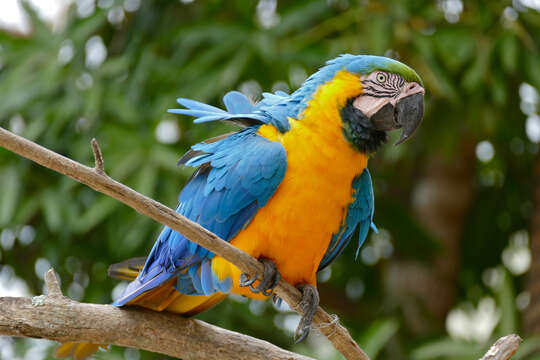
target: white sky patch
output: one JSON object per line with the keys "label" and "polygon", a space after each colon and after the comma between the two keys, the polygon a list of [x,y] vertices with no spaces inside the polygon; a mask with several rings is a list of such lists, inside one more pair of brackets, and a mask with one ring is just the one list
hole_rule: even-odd
{"label": "white sky patch", "polygon": [[8,265],[3,265],[0,271],[0,295],[7,297],[16,297],[31,296],[30,292],[25,281],[16,276],[13,268]]}
{"label": "white sky patch", "polygon": [[24,225],[19,232],[18,237],[19,243],[23,245],[28,245],[32,243],[35,238],[36,234],[35,228],[33,226],[29,225]]}
{"label": "white sky patch", "polygon": [[[28,34],[31,30],[29,20],[20,2],[22,0],[0,0],[0,27],[13,31]],[[65,23],[67,9],[74,0],[28,0],[30,4],[36,11],[40,17],[42,19],[52,25],[53,30],[60,30]]]}
{"label": "white sky patch", "polygon": [[523,8],[528,8],[533,9],[537,11],[540,11],[540,0],[514,0],[513,3],[514,7],[520,10]]}
{"label": "white sky patch", "polygon": [[76,0],[77,9],[77,13],[79,17],[84,18],[91,16],[94,12],[96,8],[95,0]]}
{"label": "white sky patch", "polygon": [[80,75],[76,80],[76,86],[81,90],[85,90],[90,88],[93,84],[93,79],[91,75],[86,72]]}
{"label": "white sky patch", "polygon": [[540,142],[540,116],[537,114],[531,114],[531,115],[527,117],[526,124],[525,129],[526,127],[526,132],[527,136],[531,142],[538,143]]}
{"label": "white sky patch", "polygon": [[496,308],[495,301],[490,297],[485,297],[480,300],[476,309],[469,302],[462,307],[451,310],[446,319],[446,327],[449,334],[452,338],[478,342],[482,343],[489,338],[496,326],[500,318],[500,311]]}
{"label": "white sky patch", "polygon": [[121,24],[125,17],[124,9],[121,6],[117,6],[110,9],[107,14],[107,18],[110,23],[114,25],[116,25]]}
{"label": "white sky patch", "polygon": [[500,286],[501,286],[505,275],[504,274],[504,270],[500,267],[497,267],[493,268],[489,268],[485,270],[484,271],[482,275],[482,279],[485,285],[486,285],[494,289],[496,289]]}
{"label": "white sky patch", "polygon": [[327,267],[317,273],[317,279],[319,283],[323,283],[329,281],[331,277],[332,273],[332,271],[331,266],[327,266]]}
{"label": "white sky patch", "polygon": [[353,278],[348,280],[346,287],[346,295],[348,298],[352,300],[356,300],[360,299],[363,295],[365,291],[365,287],[364,283],[361,279],[357,278]]}
{"label": "white sky patch", "polygon": [[486,140],[479,142],[476,147],[476,155],[479,160],[485,163],[491,161],[495,154],[495,150],[491,142],[490,142]]}
{"label": "white sky patch", "polygon": [[12,132],[19,135],[22,135],[26,127],[26,124],[24,119],[21,114],[17,113],[10,118],[9,123],[9,127]]}
{"label": "white sky patch", "polygon": [[58,60],[60,64],[64,65],[68,63],[72,60],[75,53],[75,50],[74,45],[72,41],[68,39],[63,41],[59,50],[58,56]]}
{"label": "white sky patch", "polygon": [[439,8],[443,11],[446,20],[450,23],[457,23],[463,10],[463,4],[462,0],[439,0],[438,3]]}
{"label": "white sky patch", "polygon": [[128,282],[124,281],[123,281],[119,283],[113,288],[111,295],[113,301],[115,301],[120,298],[126,288],[127,288]]}
{"label": "white sky patch", "polygon": [[3,249],[7,251],[11,250],[15,242],[16,236],[16,234],[14,230],[10,228],[4,228],[0,234],[0,244]]}
{"label": "white sky patch", "polygon": [[125,11],[129,12],[133,12],[139,9],[139,8],[141,4],[141,0],[125,0],[124,3],[124,7]]}
{"label": "white sky patch", "polygon": [[502,257],[503,263],[510,271],[513,275],[521,275],[529,270],[532,260],[532,255],[529,246],[529,236],[527,230],[522,230],[513,234],[510,239],[509,245],[503,250]]}
{"label": "white sky patch", "polygon": [[166,120],[161,120],[157,127],[156,126],[155,135],[158,141],[165,144],[173,144],[177,142],[180,138],[181,131],[178,125],[177,121],[168,119]]}
{"label": "white sky patch", "polygon": [[256,13],[257,19],[259,23],[262,27],[267,29],[273,27],[278,24],[280,19],[278,14],[276,13],[277,7],[277,0],[259,0],[256,9]]}
{"label": "white sky patch", "polygon": [[47,259],[43,258],[38,258],[35,263],[35,267],[34,265],[36,275],[41,279],[44,279],[44,276],[46,272],[50,269],[51,269],[51,265],[49,261]]}
{"label": "white sky patch", "polygon": [[518,309],[518,310],[522,311],[526,309],[530,303],[530,293],[527,291],[522,291],[516,298],[516,305]]}
{"label": "white sky patch", "polygon": [[85,62],[86,66],[90,69],[95,69],[99,67],[105,60],[107,56],[107,50],[103,41],[100,36],[95,35],[88,39],[85,45]]}

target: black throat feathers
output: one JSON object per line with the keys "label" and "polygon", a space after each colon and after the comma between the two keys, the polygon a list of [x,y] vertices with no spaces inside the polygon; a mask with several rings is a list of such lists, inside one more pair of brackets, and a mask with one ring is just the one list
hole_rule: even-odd
{"label": "black throat feathers", "polygon": [[353,106],[354,98],[348,100],[347,105],[340,111],[343,124],[343,133],[346,139],[358,150],[365,153],[374,153],[379,147],[387,142],[388,138],[385,131],[376,130],[367,116],[358,109]]}

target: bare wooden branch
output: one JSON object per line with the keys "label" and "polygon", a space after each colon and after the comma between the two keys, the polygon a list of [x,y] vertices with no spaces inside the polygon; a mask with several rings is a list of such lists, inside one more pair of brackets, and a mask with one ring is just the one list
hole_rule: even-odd
{"label": "bare wooden branch", "polygon": [[44,278],[48,293],[48,297],[63,297],[63,296],[58,280],[54,271],[54,269],[50,268],[46,273]]}
{"label": "bare wooden branch", "polygon": [[[137,211],[184,235],[190,240],[198,244],[231,262],[241,270],[251,275],[262,274],[263,270],[263,265],[253,257],[241,250],[236,248],[196,223],[182,216],[166,206],[145,196],[101,173],[12,133],[0,127],[0,146],[20,155],[48,168],[70,177],[96,190],[112,197],[131,207]],[[368,356],[356,343],[345,328],[332,316],[319,307],[314,319],[314,326],[331,341],[335,348],[348,360],[369,360]],[[282,298],[295,311],[302,314],[302,310],[298,305],[302,295],[296,288],[282,279],[275,289],[276,294]],[[93,146],[95,154],[100,147]]]}
{"label": "bare wooden branch", "polygon": [[265,341],[214,326],[201,321],[137,308],[122,309],[109,305],[101,305],[80,303],[63,296],[59,287],[53,269],[46,273],[46,281],[50,295],[30,298],[0,297],[0,335],[42,338],[63,342],[74,341],[82,341],[94,343],[105,343],[142,349],[184,359],[199,360],[250,359],[309,360],[310,358],[284,350]]}
{"label": "bare wooden branch", "polygon": [[94,170],[97,172],[101,174],[105,174],[104,165],[104,161],[102,153],[98,143],[96,139],[94,137],[91,141],[91,143],[92,147],[94,156],[95,164]]}
{"label": "bare wooden branch", "polygon": [[492,345],[488,351],[480,360],[507,360],[511,358],[517,351],[520,344],[522,340],[517,334],[511,334],[500,338]]}

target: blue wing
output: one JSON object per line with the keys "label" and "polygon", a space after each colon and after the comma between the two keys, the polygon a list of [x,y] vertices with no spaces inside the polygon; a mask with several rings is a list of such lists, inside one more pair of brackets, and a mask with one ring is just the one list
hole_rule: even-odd
{"label": "blue wing", "polygon": [[[258,126],[246,128],[231,135],[194,145],[191,152],[180,161],[186,165],[198,168],[180,194],[177,212],[198,223],[228,241],[249,224],[259,209],[265,205],[283,179],[286,169],[286,151],[280,143],[270,141],[257,134]],[[230,278],[220,281],[212,274],[210,264],[214,254],[167,227],[165,227],[158,238],[142,270],[136,280],[129,284],[122,297],[113,304],[121,306],[143,293],[156,287],[175,276],[178,278],[176,287],[181,293],[189,295],[208,295],[217,291],[228,292],[232,284]]]}
{"label": "blue wing", "polygon": [[280,132],[285,132],[289,130],[290,126],[287,118],[294,115],[294,107],[290,101],[290,96],[282,91],[278,91],[274,94],[268,93],[263,93],[263,99],[254,105],[246,96],[239,92],[235,91],[231,91],[224,96],[223,101],[228,111],[193,100],[178,97],[177,102],[187,109],[169,109],[170,113],[187,115],[196,117],[195,123],[201,123],[215,121],[225,121],[232,122],[241,126],[249,126],[267,124],[273,124]]}
{"label": "blue wing", "polygon": [[337,233],[334,234],[327,250],[318,268],[319,271],[326,267],[340,255],[349,243],[357,227],[359,227],[359,233],[358,246],[356,252],[356,256],[358,256],[359,250],[366,238],[370,227],[377,231],[375,226],[372,221],[374,210],[374,198],[371,178],[367,167],[362,173],[353,180],[353,202],[349,205],[344,222]]}

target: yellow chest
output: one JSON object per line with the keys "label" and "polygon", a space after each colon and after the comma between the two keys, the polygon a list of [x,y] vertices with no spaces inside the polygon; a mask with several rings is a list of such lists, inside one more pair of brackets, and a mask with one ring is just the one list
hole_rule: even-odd
{"label": "yellow chest", "polygon": [[[349,96],[360,92],[360,82],[350,78],[350,74],[344,73],[337,75],[332,81],[320,87],[304,111],[299,117],[301,120],[289,119],[292,128],[282,135],[271,125],[260,126],[258,134],[270,140],[280,142],[287,152],[287,169],[283,180],[267,204],[259,210],[249,225],[231,240],[231,244],[258,258],[263,257],[274,261],[284,279],[295,285],[303,283],[316,284],[316,274],[319,264],[327,249],[333,234],[337,232],[342,224],[347,208],[352,200],[352,180],[363,171],[367,164],[367,156],[354,149],[345,139],[342,132],[342,124],[339,112]],[[233,291],[250,297],[259,297],[244,288],[238,288],[239,270],[232,266],[227,273],[233,278]],[[224,260],[215,258],[215,268],[221,268]],[[319,96],[323,91],[325,96]]]}
{"label": "yellow chest", "polygon": [[342,147],[334,143],[331,148],[327,140],[305,130],[299,138],[292,134],[281,139],[287,153],[287,169],[284,179],[269,202],[259,211],[249,226],[232,241],[233,245],[241,248],[256,257],[265,257],[274,261],[284,278],[293,284],[306,283],[315,284],[315,277],[318,266],[327,248],[333,234],[337,232],[342,223],[346,210],[352,199],[352,182],[355,176],[361,173],[367,164],[367,157],[353,150],[346,144]]}

